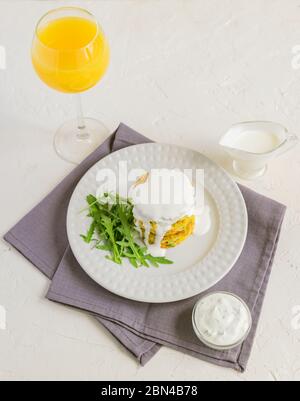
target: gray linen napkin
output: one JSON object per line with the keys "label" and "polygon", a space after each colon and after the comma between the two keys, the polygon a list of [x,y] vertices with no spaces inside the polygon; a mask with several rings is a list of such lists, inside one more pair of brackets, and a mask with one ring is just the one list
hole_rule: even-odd
{"label": "gray linen napkin", "polygon": [[215,351],[201,344],[193,332],[191,317],[192,309],[199,296],[182,301],[165,304],[147,304],[124,299],[106,290],[90,279],[80,267],[73,255],[68,244],[65,222],[69,199],[77,183],[84,173],[97,161],[111,152],[133,144],[149,142],[149,140],[121,123],[117,130],[97,149],[68,175],[51,193],[6,234],[4,238],[17,249],[41,271],[52,280],[47,296],[50,300],[73,306],[87,311],[97,318],[128,350],[134,354],[143,366],[163,345],[177,349],[201,359],[222,366],[231,367],[239,371],[245,370],[251,350],[263,302],[279,237],[281,225],[285,212],[285,206],[252,191],[244,187],[240,187],[248,209],[249,225],[247,239],[241,255],[230,273],[220,282],[209,291],[222,290],[233,292],[244,299],[252,311],[253,325],[251,333],[242,345],[230,351]]}

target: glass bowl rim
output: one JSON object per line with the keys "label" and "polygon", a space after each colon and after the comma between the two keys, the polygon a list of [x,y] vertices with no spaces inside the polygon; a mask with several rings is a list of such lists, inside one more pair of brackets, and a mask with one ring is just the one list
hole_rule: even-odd
{"label": "glass bowl rim", "polygon": [[[199,299],[196,303],[193,308],[192,315],[192,323],[194,331],[200,341],[207,346],[213,349],[223,351],[229,350],[238,346],[243,343],[250,333],[253,325],[253,320],[252,315],[250,309],[246,303],[242,298],[235,294],[228,291],[220,291],[216,290],[208,293],[199,298]],[[234,343],[226,345],[217,345],[214,343],[212,343],[205,339],[198,328],[195,319],[195,314],[196,310],[200,303],[202,301],[210,296],[215,294],[222,294],[229,295],[234,298],[241,302],[241,303],[245,308],[247,312],[249,320],[249,326],[247,330],[243,336],[238,340]]]}

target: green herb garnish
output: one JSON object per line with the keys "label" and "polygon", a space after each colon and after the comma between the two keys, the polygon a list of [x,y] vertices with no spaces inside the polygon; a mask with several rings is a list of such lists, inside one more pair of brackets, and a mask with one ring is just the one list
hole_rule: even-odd
{"label": "green herb garnish", "polygon": [[156,257],[149,254],[146,246],[140,244],[138,233],[134,223],[133,210],[133,206],[130,200],[121,197],[117,194],[106,193],[98,199],[92,195],[88,195],[86,199],[88,204],[88,217],[93,219],[86,235],[80,235],[86,243],[94,243],[94,247],[100,250],[109,252],[107,258],[118,264],[122,264],[122,258],[127,258],[135,268],[142,266],[149,267],[150,264],[157,268],[161,264],[172,264],[172,261],[164,257]]}

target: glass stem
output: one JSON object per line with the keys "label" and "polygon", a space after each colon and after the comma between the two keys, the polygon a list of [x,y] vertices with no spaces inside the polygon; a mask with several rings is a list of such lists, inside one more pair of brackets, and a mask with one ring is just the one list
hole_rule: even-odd
{"label": "glass stem", "polygon": [[89,139],[89,135],[86,131],[85,121],[83,116],[82,107],[81,96],[80,94],[76,94],[75,96],[77,105],[77,124],[78,128],[77,133],[77,139],[80,140],[85,140]]}

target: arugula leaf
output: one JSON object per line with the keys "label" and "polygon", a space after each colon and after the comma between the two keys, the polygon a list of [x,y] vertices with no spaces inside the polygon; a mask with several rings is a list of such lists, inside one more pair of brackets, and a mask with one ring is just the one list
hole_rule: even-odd
{"label": "arugula leaf", "polygon": [[173,264],[173,261],[170,260],[164,257],[155,257],[149,254],[145,256],[147,257],[146,258],[150,260],[151,261],[153,261],[160,264]]}
{"label": "arugula leaf", "polygon": [[110,240],[112,244],[113,250],[113,259],[116,263],[121,264],[121,258],[119,252],[118,247],[116,243],[114,235],[113,224],[110,218],[106,216],[102,215],[104,216],[101,216],[101,220]]}
{"label": "arugula leaf", "polygon": [[136,268],[138,268],[139,267],[135,258],[130,257],[129,260],[132,265]]}
{"label": "arugula leaf", "polygon": [[148,253],[147,247],[140,245],[136,240],[139,236],[135,225],[133,213],[133,205],[131,201],[120,196],[119,194],[106,193],[97,199],[94,195],[89,194],[86,198],[87,204],[88,216],[93,220],[86,235],[80,235],[86,243],[95,242],[95,248],[101,250],[109,252],[106,258],[118,264],[122,264],[122,258],[128,258],[133,267],[137,268],[141,266],[149,267],[149,263],[155,267],[159,267],[159,264],[169,264],[174,263],[164,257],[155,257]]}
{"label": "arugula leaf", "polygon": [[96,225],[94,221],[93,221],[90,226],[86,236],[85,235],[81,235],[81,236],[84,240],[86,243],[90,243],[92,239],[93,235],[94,234]]}

